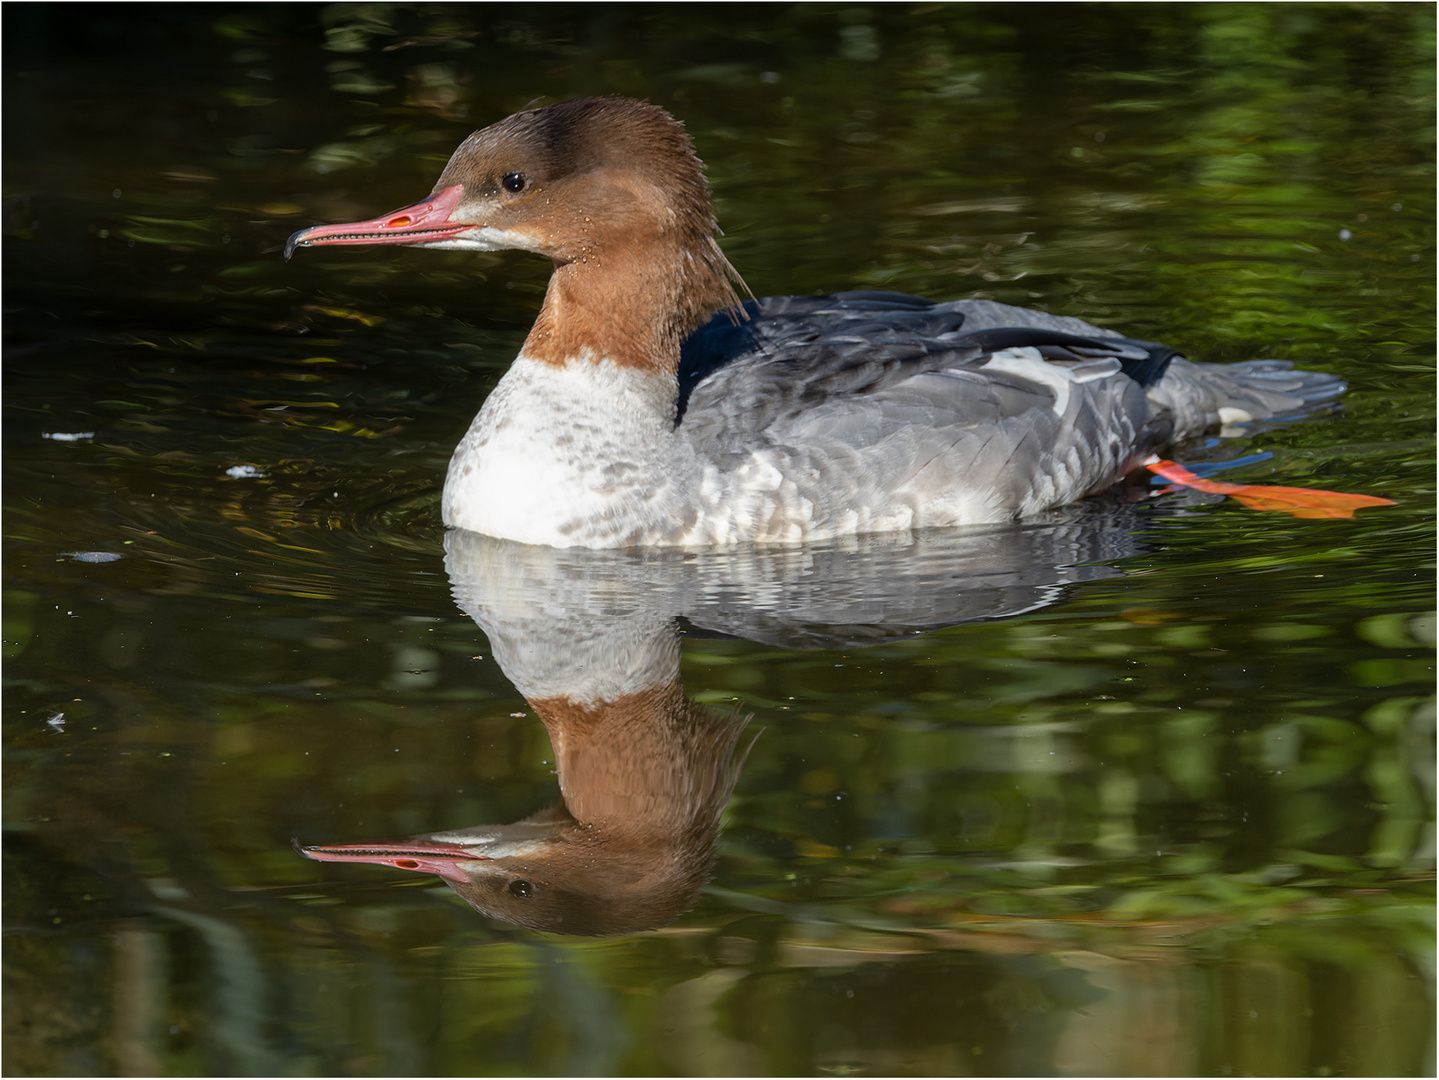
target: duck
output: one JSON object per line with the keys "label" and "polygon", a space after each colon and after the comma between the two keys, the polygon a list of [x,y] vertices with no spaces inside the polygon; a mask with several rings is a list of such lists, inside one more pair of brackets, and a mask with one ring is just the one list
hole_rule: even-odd
{"label": "duck", "polygon": [[[518,543],[564,548],[711,547],[799,543],[865,534],[1019,521],[1102,491],[1145,464],[1182,484],[1184,471],[1155,452],[1210,430],[1304,412],[1344,392],[1341,379],[1272,359],[1230,364],[1195,363],[1160,343],[1130,338],[1080,320],[976,298],[937,302],[883,290],[754,299],[721,249],[705,169],[683,124],[658,104],[607,95],[523,110],[470,135],[456,148],[427,199],[366,221],[314,226],[292,234],[283,254],[309,247],[386,244],[485,252],[517,250],[545,256],[553,266],[543,303],[519,354],[485,401],[452,454],[440,503],[444,525]],[[1308,512],[1308,516],[1349,516],[1351,510]]]}

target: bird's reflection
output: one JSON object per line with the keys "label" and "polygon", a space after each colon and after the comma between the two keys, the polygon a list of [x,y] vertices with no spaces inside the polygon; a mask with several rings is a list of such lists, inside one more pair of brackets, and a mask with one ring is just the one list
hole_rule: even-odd
{"label": "bird's reflection", "polygon": [[320,860],[370,862],[437,874],[481,913],[530,928],[574,934],[611,934],[658,927],[691,906],[712,865],[721,815],[737,778],[741,760],[734,748],[745,723],[687,700],[677,680],[606,700],[583,701],[561,696],[530,700],[554,744],[562,798],[553,806],[513,824],[482,826],[422,836],[401,842],[309,847],[303,853]]}
{"label": "bird's reflection", "polygon": [[747,752],[739,741],[747,721],[688,700],[680,683],[680,619],[706,630],[797,648],[853,647],[964,622],[1018,614],[1055,602],[1066,584],[1118,574],[1108,563],[1141,550],[1133,508],[1081,505],[1044,522],[1017,527],[853,538],[821,546],[706,553],[671,551],[601,552],[530,547],[457,531],[446,536],[446,565],[456,602],[486,633],[496,660],[544,723],[554,748],[562,798],[550,808],[511,824],[485,825],[395,840],[299,847],[312,860],[374,863],[438,875],[480,912],[524,927],[573,934],[614,934],[658,927],[692,906],[713,865],[721,817]]}

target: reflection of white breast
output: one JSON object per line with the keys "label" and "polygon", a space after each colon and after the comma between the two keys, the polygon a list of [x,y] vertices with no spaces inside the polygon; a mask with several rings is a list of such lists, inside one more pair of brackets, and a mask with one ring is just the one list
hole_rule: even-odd
{"label": "reflection of white breast", "polygon": [[566,698],[579,705],[593,705],[673,682],[679,675],[680,641],[674,629],[674,616],[684,603],[672,588],[648,588],[646,567],[611,563],[620,553],[572,551],[500,541],[469,531],[452,531],[445,536],[446,566],[456,604],[484,630],[499,667],[526,699]]}

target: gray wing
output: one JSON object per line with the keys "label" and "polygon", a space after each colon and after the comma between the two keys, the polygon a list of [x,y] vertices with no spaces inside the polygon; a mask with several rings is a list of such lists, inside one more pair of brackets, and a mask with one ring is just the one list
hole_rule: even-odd
{"label": "gray wing", "polygon": [[[755,345],[699,382],[690,394],[680,428],[702,455],[726,470],[759,453],[799,485],[799,498],[831,503],[834,510],[896,498],[920,505],[959,484],[992,505],[989,521],[1074,498],[1112,483],[1136,455],[1168,436],[1168,425],[1156,420],[1139,381],[1123,372],[1155,361],[1150,348],[1080,323],[977,300],[886,311],[794,298],[763,301],[750,332]],[[813,491],[805,491],[805,476],[814,477]]]}

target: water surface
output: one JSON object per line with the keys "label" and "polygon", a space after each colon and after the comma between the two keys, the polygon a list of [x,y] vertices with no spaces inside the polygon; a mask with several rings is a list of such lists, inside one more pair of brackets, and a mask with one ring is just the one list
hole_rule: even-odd
{"label": "water surface", "polygon": [[[1433,12],[1420,5],[908,6],[477,8],[398,4],[235,8],[9,7],[5,9],[5,1063],[13,1075],[115,1074],[1433,1074]],[[1302,422],[1239,430],[1183,448],[1180,460],[1217,466],[1225,479],[1368,492],[1398,501],[1345,522],[1300,521],[1191,496],[1148,498],[1144,483],[1026,527],[719,556],[525,556],[447,551],[437,501],[448,452],[518,347],[541,296],[548,267],[532,256],[337,248],[279,258],[284,236],[306,224],[368,217],[426,194],[451,150],[471,130],[531,103],[594,93],[646,96],[683,118],[711,172],[727,252],[757,295],[890,287],[939,298],[986,297],[1086,318],[1210,361],[1282,356],[1349,380],[1341,405]],[[591,660],[597,678],[659,680],[710,722],[744,724],[743,758],[694,907],[657,930],[586,939],[534,932],[479,915],[433,876],[304,861],[290,848],[515,821],[556,802],[556,754],[532,697]]]}

